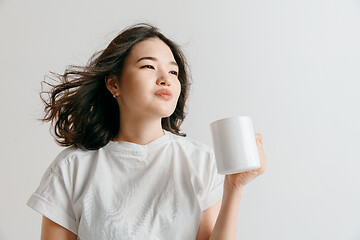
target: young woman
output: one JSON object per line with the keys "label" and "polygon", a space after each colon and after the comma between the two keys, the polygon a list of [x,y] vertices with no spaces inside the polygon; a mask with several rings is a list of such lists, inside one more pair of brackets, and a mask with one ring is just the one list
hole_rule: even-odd
{"label": "young woman", "polygon": [[265,157],[262,147],[262,138],[260,134],[256,134],[257,143],[261,160],[261,168],[244,173],[222,176],[217,173],[213,149],[180,133],[180,127],[185,117],[185,107],[190,85],[187,64],[184,56],[178,45],[161,34],[157,28],[149,24],[144,23],[131,26],[125,29],[103,50],[93,56],[85,67],[70,66],[63,75],[57,75],[62,82],[57,85],[51,85],[50,98],[45,101],[45,117],[41,120],[53,122],[54,134],[58,143],[66,148],[57,155],[44,174],[38,187],[26,204],[43,215],[41,239],[84,239],[88,240],[119,239],[235,239],[238,209],[245,185],[265,171]]}

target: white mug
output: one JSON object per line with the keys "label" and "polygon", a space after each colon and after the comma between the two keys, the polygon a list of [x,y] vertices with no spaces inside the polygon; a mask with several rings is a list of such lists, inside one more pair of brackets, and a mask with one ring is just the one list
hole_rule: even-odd
{"label": "white mug", "polygon": [[251,118],[248,116],[234,116],[228,118],[220,119],[211,123],[210,126],[216,162],[218,173],[224,175],[232,174],[249,171],[260,168],[260,160],[256,142],[254,130]]}

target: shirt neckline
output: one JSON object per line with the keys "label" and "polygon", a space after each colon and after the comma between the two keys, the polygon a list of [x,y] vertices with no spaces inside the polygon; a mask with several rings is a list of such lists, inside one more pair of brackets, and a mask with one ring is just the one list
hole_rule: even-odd
{"label": "shirt neckline", "polygon": [[171,133],[164,129],[163,130],[165,134],[150,142],[149,143],[144,145],[126,141],[114,141],[110,140],[107,145],[104,146],[105,148],[116,151],[121,152],[128,153],[141,154],[154,148],[165,142],[170,139],[170,137]]}

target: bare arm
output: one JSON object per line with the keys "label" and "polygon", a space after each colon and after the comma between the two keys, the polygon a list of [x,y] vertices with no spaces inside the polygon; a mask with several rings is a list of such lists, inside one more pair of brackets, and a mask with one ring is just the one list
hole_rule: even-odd
{"label": "bare arm", "polygon": [[202,212],[201,220],[200,223],[197,235],[196,240],[209,240],[210,237],[214,227],[217,217],[218,217],[222,201],[222,199],[220,199],[220,200],[210,207]]}
{"label": "bare arm", "polygon": [[75,240],[77,239],[77,235],[76,235],[70,231],[54,222],[43,216],[42,221],[41,236],[41,240]]}
{"label": "bare arm", "polygon": [[243,194],[243,188],[235,188],[237,189],[231,188],[225,181],[224,185],[224,189],[221,207],[213,230],[211,234],[210,240],[224,239],[231,240],[236,240],[237,226],[238,216],[240,204]]}

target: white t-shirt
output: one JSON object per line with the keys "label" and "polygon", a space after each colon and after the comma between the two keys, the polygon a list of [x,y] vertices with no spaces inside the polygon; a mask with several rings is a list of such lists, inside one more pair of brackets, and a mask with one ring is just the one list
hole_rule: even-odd
{"label": "white t-shirt", "polygon": [[111,141],[103,147],[97,150],[91,150],[69,147],[61,151],[45,172],[38,187],[28,200],[27,205],[58,224],[78,235],[78,239],[89,240],[142,239],[160,239],[185,240],[196,239],[201,217],[201,213],[222,198],[224,175],[218,175],[213,148],[193,139],[177,135],[165,130],[166,134],[145,145],[122,141],[118,142]]}

